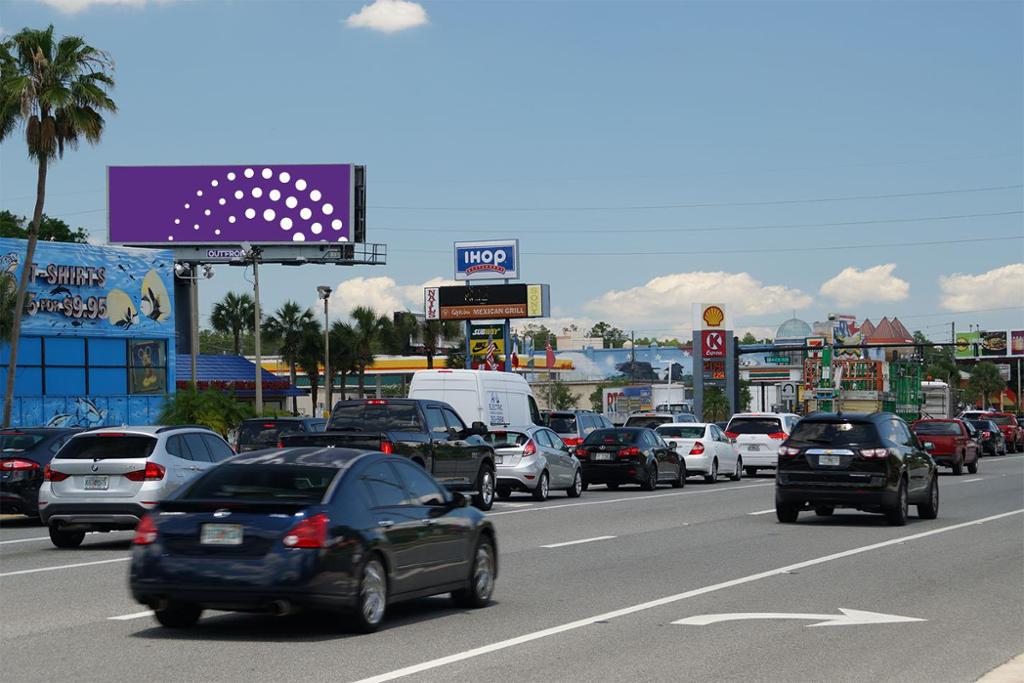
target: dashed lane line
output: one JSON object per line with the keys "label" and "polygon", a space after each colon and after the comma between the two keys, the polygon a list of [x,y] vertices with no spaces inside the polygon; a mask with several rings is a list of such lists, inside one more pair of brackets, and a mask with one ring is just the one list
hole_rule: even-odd
{"label": "dashed lane line", "polygon": [[616,538],[616,536],[605,535],[607,536],[602,536],[557,543],[539,546],[542,548],[557,548],[604,540],[608,540]]}
{"label": "dashed lane line", "polygon": [[21,575],[52,571],[89,566],[100,565],[131,560],[131,556],[119,558],[70,564],[44,567],[0,573],[0,578]]}

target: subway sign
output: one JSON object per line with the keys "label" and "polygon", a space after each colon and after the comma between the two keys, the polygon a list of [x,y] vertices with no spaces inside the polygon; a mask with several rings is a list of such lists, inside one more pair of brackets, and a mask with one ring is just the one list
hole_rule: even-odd
{"label": "subway sign", "polygon": [[518,239],[504,240],[461,242],[455,242],[455,280],[519,279],[518,248]]}

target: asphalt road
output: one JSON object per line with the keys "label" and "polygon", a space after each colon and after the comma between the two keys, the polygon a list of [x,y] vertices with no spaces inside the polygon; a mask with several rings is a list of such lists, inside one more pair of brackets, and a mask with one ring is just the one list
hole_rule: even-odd
{"label": "asphalt road", "polygon": [[[524,497],[497,504],[491,514],[498,529],[501,569],[492,607],[466,612],[437,597],[394,608],[383,630],[363,637],[345,633],[338,617],[281,617],[208,613],[194,630],[183,633],[164,631],[127,594],[128,533],[90,536],[77,551],[53,549],[42,528],[17,519],[0,522],[0,659],[5,680],[148,680],[457,681],[506,679],[520,681],[794,681],[973,681],[1024,650],[1024,457],[984,458],[979,475],[942,476],[940,518],[930,521],[913,518],[905,528],[888,527],[880,516],[841,511],[829,519],[805,513],[796,525],[778,525],[773,512],[773,482],[769,476],[708,485],[692,478],[683,490],[592,489],[575,501],[558,494],[541,505]],[[842,609],[897,615],[916,621],[815,626]],[[705,625],[672,623],[700,615],[801,614],[807,618],[746,618]]]}

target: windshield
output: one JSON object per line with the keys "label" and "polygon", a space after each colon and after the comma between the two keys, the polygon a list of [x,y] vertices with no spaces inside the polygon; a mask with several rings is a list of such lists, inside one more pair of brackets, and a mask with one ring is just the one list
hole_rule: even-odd
{"label": "windshield", "polygon": [[627,420],[624,426],[631,427],[644,427],[653,428],[663,424],[673,422],[675,418],[670,416],[630,416]]}
{"label": "windshield", "polygon": [[914,432],[920,435],[938,435],[961,436],[959,424],[951,422],[921,422],[913,425]]}
{"label": "windshield", "polygon": [[12,452],[23,452],[31,449],[46,438],[44,435],[19,432],[8,432],[4,433],[0,433],[0,451],[9,453]]}
{"label": "windshield", "polygon": [[605,444],[618,445],[623,445],[632,444],[636,442],[640,433],[642,433],[638,430],[626,429],[603,429],[592,432],[584,441],[584,445],[601,445]]}
{"label": "windshield", "polygon": [[228,464],[215,468],[203,477],[181,497],[185,500],[209,500],[290,501],[308,503],[320,503],[339,469],[331,467],[319,467],[295,465],[270,465]]}
{"label": "windshield", "polygon": [[984,431],[992,431],[997,429],[996,425],[990,421],[986,420],[970,420],[970,423],[977,429]]}
{"label": "windshield", "polygon": [[677,438],[696,439],[704,437],[705,428],[702,426],[693,426],[677,427],[661,426],[656,431],[664,438]]}
{"label": "windshield", "polygon": [[742,417],[731,420],[727,429],[728,432],[736,434],[759,435],[766,435],[782,431],[781,422],[780,418],[766,417]]}
{"label": "windshield", "polygon": [[874,443],[879,440],[873,423],[856,423],[845,421],[828,422],[804,420],[797,424],[791,435],[790,440],[830,446],[839,446],[855,444]]}
{"label": "windshield", "polygon": [[528,435],[522,432],[504,431],[498,431],[494,432],[489,432],[481,438],[486,442],[496,449],[523,447],[529,439]]}
{"label": "windshield", "polygon": [[571,414],[557,414],[550,414],[548,422],[548,427],[557,433],[562,434],[575,434],[577,431],[577,420],[575,415]]}
{"label": "windshield", "polygon": [[109,459],[146,458],[152,453],[157,443],[157,439],[151,436],[114,433],[101,433],[93,435],[73,437],[61,450],[58,457],[62,460],[69,459]]}
{"label": "windshield", "polygon": [[244,422],[240,430],[238,440],[239,445],[260,444],[276,445],[278,438],[283,432],[300,431],[300,424],[296,421],[261,421],[257,422]]}
{"label": "windshield", "polygon": [[416,409],[413,404],[355,402],[336,406],[326,430],[395,431],[406,431],[415,432],[422,431]]}

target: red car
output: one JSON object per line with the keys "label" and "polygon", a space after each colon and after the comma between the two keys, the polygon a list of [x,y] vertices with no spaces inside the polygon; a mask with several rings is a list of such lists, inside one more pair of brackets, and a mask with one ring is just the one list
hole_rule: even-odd
{"label": "red car", "polygon": [[996,423],[1005,438],[1008,451],[1018,453],[1024,450],[1024,430],[1018,422],[1016,415],[1008,412],[992,412],[987,415],[987,419],[989,419]]}
{"label": "red car", "polygon": [[921,419],[912,423],[911,428],[922,444],[932,444],[931,448],[926,449],[938,466],[951,467],[956,476],[962,475],[965,464],[971,474],[978,472],[978,443],[971,438],[963,421],[959,419]]}

